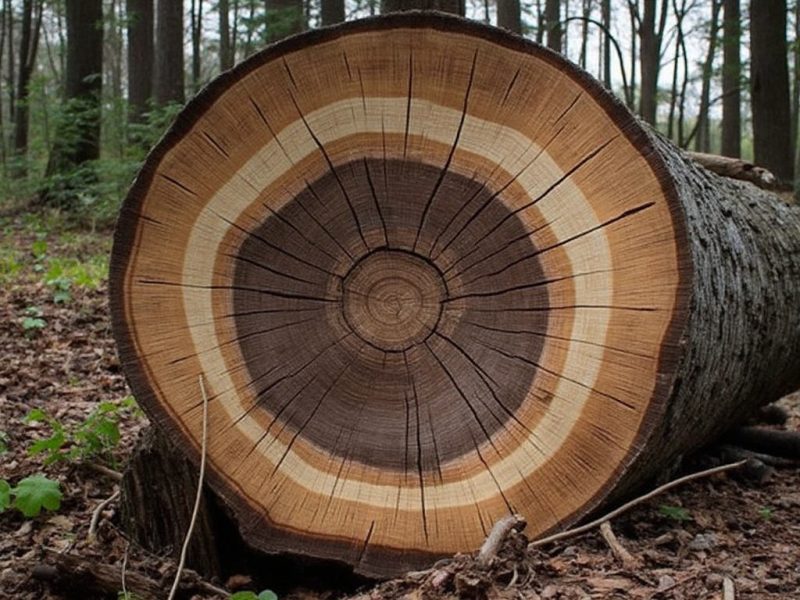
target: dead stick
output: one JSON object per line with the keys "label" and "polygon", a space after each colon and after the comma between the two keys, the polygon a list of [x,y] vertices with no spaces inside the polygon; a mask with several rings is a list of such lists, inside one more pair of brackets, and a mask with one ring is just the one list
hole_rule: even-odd
{"label": "dead stick", "polygon": [[603,516],[584,525],[533,541],[527,547],[535,548],[564,539],[576,536],[591,530],[612,519],[626,512],[632,508],[669,490],[685,483],[743,466],[747,461],[744,460],[716,467],[685,476],[667,483],[638,498],[634,499]]}
{"label": "dead stick", "polygon": [[733,580],[726,576],[723,580],[723,600],[735,600],[735,586]]}
{"label": "dead stick", "polygon": [[103,465],[95,463],[84,463],[87,468],[101,474],[106,476],[115,481],[121,481],[123,477],[121,473]]}
{"label": "dead stick", "polygon": [[202,496],[205,470],[207,443],[208,415],[208,399],[204,384],[203,376],[201,373],[198,377],[203,403],[202,435],[201,442],[201,456],[196,497],[191,518],[181,551],[178,567],[173,583],[172,587],[168,596],[168,600],[173,600],[178,587],[183,569],[185,564],[188,547],[196,521]]}
{"label": "dead stick", "polygon": [[94,541],[97,527],[101,513],[109,504],[117,499],[120,495],[120,491],[118,489],[110,496],[98,504],[92,514],[89,530],[87,535],[88,541]]}
{"label": "dead stick", "polygon": [[511,514],[497,521],[481,547],[477,557],[478,564],[482,566],[487,566],[496,555],[508,535],[512,530],[522,526],[526,523],[524,518],[519,515]]}
{"label": "dead stick", "polygon": [[620,543],[613,531],[609,522],[605,520],[600,526],[600,531],[602,536],[614,555],[622,564],[625,569],[634,569],[639,565],[639,561]]}

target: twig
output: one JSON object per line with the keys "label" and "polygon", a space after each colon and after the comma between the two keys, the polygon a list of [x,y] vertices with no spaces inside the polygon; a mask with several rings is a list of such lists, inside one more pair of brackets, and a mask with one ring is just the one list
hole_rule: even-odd
{"label": "twig", "polygon": [[202,496],[205,468],[207,444],[208,414],[208,399],[204,384],[203,375],[199,374],[198,379],[203,401],[202,437],[201,440],[201,457],[196,496],[190,523],[184,541],[181,552],[177,571],[170,592],[168,596],[168,600],[173,600],[179,584],[185,563],[190,540],[196,521]]}
{"label": "twig", "polygon": [[478,564],[482,566],[488,566],[492,559],[495,558],[499,550],[509,533],[514,529],[524,526],[526,522],[524,518],[519,515],[513,514],[505,517],[497,521],[484,542],[478,554],[477,559]]}
{"label": "twig", "polygon": [[736,595],[734,581],[728,577],[723,578],[723,600],[735,600]]}
{"label": "twig", "polygon": [[122,481],[123,475],[117,471],[105,466],[101,464],[93,463],[84,463],[87,468],[101,474],[106,476],[115,481]]}
{"label": "twig", "polygon": [[102,512],[109,504],[117,499],[120,495],[120,491],[118,489],[110,496],[98,504],[92,514],[89,530],[87,535],[88,541],[94,541],[96,534],[96,529]]}
{"label": "twig", "polygon": [[537,540],[532,541],[527,547],[532,548],[538,547],[587,532],[612,519],[626,512],[632,508],[669,490],[685,483],[743,466],[747,461],[743,460],[737,462],[719,466],[685,476],[667,483],[642,496],[634,499],[603,516],[584,525],[571,529]]}
{"label": "twig", "polygon": [[123,600],[130,600],[128,594],[126,584],[126,576],[127,564],[129,556],[130,542],[126,546],[123,558],[123,561],[121,569],[121,584],[123,596]]}
{"label": "twig", "polygon": [[605,520],[600,526],[600,531],[602,536],[614,555],[622,564],[624,569],[633,570],[639,566],[639,560],[630,553],[619,541],[613,531],[609,522]]}

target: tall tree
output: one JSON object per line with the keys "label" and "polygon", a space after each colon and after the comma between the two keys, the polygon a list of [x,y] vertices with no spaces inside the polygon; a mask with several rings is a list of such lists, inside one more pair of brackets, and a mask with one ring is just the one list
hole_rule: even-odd
{"label": "tall tree", "polygon": [[786,181],[793,180],[793,158],[791,153],[790,104],[786,35],[786,0],[759,0],[750,4],[751,58],[751,89],[755,162],[771,171],[778,177]]}
{"label": "tall tree", "polygon": [[203,0],[191,0],[190,16],[191,28],[192,56],[192,88],[195,93],[200,87],[202,57],[201,56],[203,8]]}
{"label": "tall tree", "polygon": [[[602,70],[603,82],[607,89],[611,89],[612,84],[611,79],[611,36],[610,32],[611,22],[611,0],[601,0],[601,21],[605,29],[602,42]],[[621,64],[620,68],[625,68]]]}
{"label": "tall tree", "polygon": [[298,33],[302,31],[306,28],[306,24],[303,0],[266,0],[266,21],[267,33],[266,37],[268,42],[274,42],[290,35]]}
{"label": "tall tree", "polygon": [[[98,158],[100,153],[100,119],[102,80],[103,32],[102,24],[103,14],[103,0],[66,0],[67,51],[64,107],[57,134],[50,155],[47,170],[48,176],[72,174],[76,168]],[[74,199],[73,189],[81,182],[63,181],[43,191],[43,200],[69,205]]]}
{"label": "tall tree", "polygon": [[331,25],[345,21],[345,4],[344,0],[321,0],[321,22],[323,26]]}
{"label": "tall tree", "polygon": [[[683,22],[687,13],[686,0],[672,0],[673,11],[675,20],[675,30],[676,34],[675,43],[675,48],[673,58],[673,68],[668,119],[667,124],[667,137],[674,140],[675,138],[675,124],[676,108],[678,108],[679,89],[678,85],[679,77],[679,61],[683,47],[684,33]],[[682,131],[679,134],[682,143]]]}
{"label": "tall tree", "polygon": [[219,24],[219,33],[220,37],[219,48],[220,70],[225,71],[229,69],[233,66],[234,60],[231,42],[231,32],[229,16],[230,16],[230,5],[229,0],[219,0],[218,4]]}
{"label": "tall tree", "polygon": [[546,0],[545,7],[545,20],[547,31],[547,47],[557,52],[562,52],[562,46],[561,8],[561,0]]}
{"label": "tall tree", "polygon": [[497,26],[518,34],[522,33],[520,0],[497,0]]}
{"label": "tall tree", "polygon": [[183,0],[157,0],[156,34],[155,38],[156,58],[154,66],[154,97],[157,104],[162,106],[172,102],[182,103],[184,99],[183,7]]}
{"label": "tall tree", "polygon": [[411,10],[437,10],[463,16],[465,15],[465,0],[381,0],[381,14]]}
{"label": "tall tree", "polygon": [[147,109],[153,95],[154,32],[154,23],[153,0],[127,0],[126,8],[127,14],[128,46],[127,50],[128,64],[128,93],[131,122],[141,121],[143,115]]}
{"label": "tall tree", "polygon": [[709,23],[709,39],[707,52],[702,71],[701,97],[696,128],[695,149],[700,152],[710,152],[710,121],[709,117],[710,101],[710,88],[719,30],[719,15],[723,0],[711,0],[711,17]]}
{"label": "tall tree", "polygon": [[722,143],[721,154],[737,158],[741,156],[741,59],[740,55],[741,29],[740,4],[739,0],[724,0],[723,41],[722,108]]}
{"label": "tall tree", "polygon": [[657,0],[644,0],[644,7],[641,18],[638,18],[638,1],[636,12],[641,45],[640,53],[641,75],[640,117],[652,125],[656,124],[658,80],[660,68],[661,45],[666,24],[668,1],[662,0],[659,7]]}
{"label": "tall tree", "polygon": [[16,176],[22,177],[27,174],[27,168],[24,160],[27,154],[29,127],[29,112],[28,101],[30,89],[30,81],[35,65],[37,49],[39,44],[39,32],[41,27],[43,3],[32,0],[23,0],[19,54],[18,78],[16,90],[16,106],[14,140],[14,154],[21,160],[16,166],[14,171]]}

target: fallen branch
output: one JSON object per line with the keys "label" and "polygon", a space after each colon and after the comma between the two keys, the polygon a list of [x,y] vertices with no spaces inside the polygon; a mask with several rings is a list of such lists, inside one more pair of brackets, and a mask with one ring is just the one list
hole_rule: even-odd
{"label": "fallen branch", "polygon": [[603,538],[611,550],[613,554],[622,564],[624,569],[631,570],[636,570],[640,565],[640,561],[629,552],[619,541],[613,531],[608,520],[600,524],[600,531]]}
{"label": "fallen branch", "polygon": [[121,481],[123,477],[121,473],[117,471],[105,466],[101,464],[93,463],[84,463],[87,468],[98,473],[103,475],[117,482]]}
{"label": "fallen branch", "polygon": [[800,432],[794,431],[782,431],[756,427],[742,427],[735,430],[727,437],[726,441],[749,450],[774,456],[792,459],[800,459]]}
{"label": "fallen branch", "polygon": [[499,550],[505,540],[511,531],[515,529],[523,529],[526,523],[525,519],[519,515],[509,515],[497,521],[481,547],[477,557],[477,563],[481,566],[488,566],[492,560],[496,557]]}
{"label": "fallen branch", "polygon": [[763,189],[774,191],[783,190],[785,186],[781,185],[780,181],[769,171],[750,162],[741,159],[696,152],[686,152],[690,157],[705,168],[721,176],[734,179],[748,181]]}
{"label": "fallen branch", "polygon": [[648,493],[632,500],[603,516],[584,525],[530,542],[528,548],[534,548],[585,533],[622,514],[634,507],[682,484],[743,466],[747,461],[743,460],[737,462],[716,467],[685,476],[662,485]]}
{"label": "fallen branch", "polygon": [[185,564],[188,548],[192,533],[194,529],[202,497],[205,471],[207,444],[208,416],[208,399],[205,388],[202,373],[198,378],[200,388],[203,402],[203,410],[200,467],[198,479],[196,496],[190,522],[181,551],[178,567],[170,592],[168,596],[168,600],[173,600],[178,587]]}
{"label": "fallen branch", "polygon": [[89,530],[87,535],[88,541],[95,541],[97,527],[102,511],[112,502],[116,500],[120,495],[120,491],[116,490],[113,494],[98,504],[98,505],[94,510],[91,517]]}

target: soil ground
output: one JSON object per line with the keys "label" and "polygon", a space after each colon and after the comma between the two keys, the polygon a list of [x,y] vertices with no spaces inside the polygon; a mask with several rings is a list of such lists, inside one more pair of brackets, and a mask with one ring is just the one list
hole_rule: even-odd
{"label": "soil ground", "polygon": [[[148,554],[129,545],[115,525],[116,499],[96,513],[98,506],[115,494],[118,486],[113,473],[122,469],[140,431],[148,424],[144,416],[124,402],[130,396],[118,364],[109,324],[104,260],[110,248],[111,231],[87,233],[37,219],[19,217],[0,219],[0,477],[13,484],[37,472],[59,481],[63,494],[60,509],[30,519],[11,509],[0,514],[0,598],[27,599],[117,597],[124,584],[104,595],[86,588],[55,586],[42,566],[58,554],[70,556],[88,567],[108,566],[113,574],[125,571],[133,599],[138,575],[161,587],[165,599],[174,569],[173,561]],[[524,534],[512,534],[488,569],[479,567],[471,555],[440,562],[434,570],[383,583],[348,580],[347,585],[311,570],[290,582],[261,572],[194,587],[195,598],[215,598],[212,586],[245,589],[251,577],[261,588],[272,587],[281,598],[409,598],[483,598],[566,599],[603,598],[666,599],[800,598],[800,469],[795,465],[775,470],[759,481],[736,474],[722,474],[693,482],[647,502],[611,522],[612,528],[635,562],[621,564],[597,531],[529,551]],[[32,409],[40,409],[70,432],[77,432],[101,403],[111,403],[110,419],[118,422],[120,440],[103,448],[64,445],[58,453],[83,448],[83,456],[45,464],[47,453],[30,455],[31,444],[52,435],[51,424],[25,421]],[[800,430],[800,393],[781,401],[790,414],[786,429]],[[682,468],[688,472],[714,459],[706,454],[686,462]],[[94,512],[98,517],[95,535],[88,536]]]}

